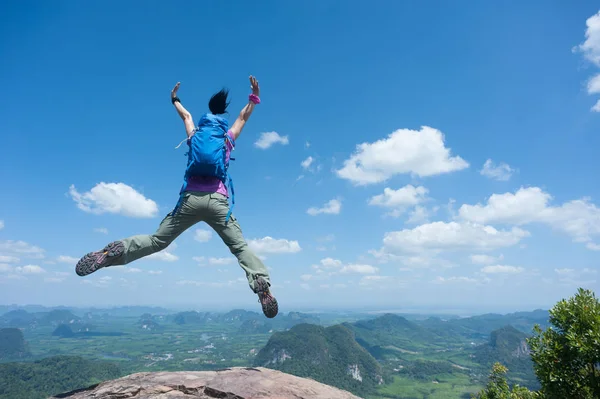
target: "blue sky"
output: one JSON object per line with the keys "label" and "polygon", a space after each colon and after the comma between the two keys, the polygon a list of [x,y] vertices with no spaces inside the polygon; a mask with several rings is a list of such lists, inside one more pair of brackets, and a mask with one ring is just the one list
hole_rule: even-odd
{"label": "blue sky", "polygon": [[235,213],[250,244],[266,261],[282,311],[325,307],[353,309],[466,309],[476,311],[503,311],[548,307],[582,286],[597,290],[600,241],[599,184],[600,156],[600,9],[595,1],[580,1],[575,5],[557,1],[447,3],[382,1],[374,4],[354,1],[230,3],[200,2],[32,2],[3,3],[0,19],[0,83],[4,94],[0,99],[0,303],[88,305],[150,304],[214,309],[239,306],[260,311],[256,297],[248,288],[241,269],[220,239],[204,223],[192,227],[163,252],[119,268],[107,268],[83,279],[74,274],[75,260],[115,239],[153,232],[176,201],[185,164],[185,148],[175,149],[186,133],[169,100],[171,87],[181,80],[180,98],[196,119],[206,110],[208,97],[223,86],[231,88],[231,123],[247,100],[250,73],[259,78],[262,100],[238,141],[231,170],[236,190]]}

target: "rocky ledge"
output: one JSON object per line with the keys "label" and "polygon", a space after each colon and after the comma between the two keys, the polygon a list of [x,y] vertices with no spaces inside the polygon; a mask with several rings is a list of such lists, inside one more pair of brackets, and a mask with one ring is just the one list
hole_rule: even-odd
{"label": "rocky ledge", "polygon": [[301,378],[274,370],[260,368],[232,368],[216,371],[186,372],[148,372],[138,373],[102,383],[85,389],[78,390],[55,396],[51,398],[61,398],[82,399],[86,398],[103,399],[149,398],[160,399],[182,398],[223,399],[253,399],[258,398],[285,399],[289,398],[298,399],[361,399],[351,393],[305,378]]}

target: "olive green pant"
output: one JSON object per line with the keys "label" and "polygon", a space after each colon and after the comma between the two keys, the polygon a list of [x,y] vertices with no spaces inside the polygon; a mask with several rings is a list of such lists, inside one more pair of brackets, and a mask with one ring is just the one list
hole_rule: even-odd
{"label": "olive green pant", "polygon": [[125,248],[124,253],[112,264],[119,265],[124,265],[143,257],[163,250],[183,232],[198,222],[204,221],[216,232],[227,246],[232,254],[237,258],[239,264],[246,274],[250,288],[255,292],[255,277],[262,276],[270,286],[268,270],[262,262],[249,248],[244,238],[239,224],[232,212],[226,224],[226,218],[229,208],[228,198],[221,194],[212,192],[186,192],[180,197],[180,202],[174,211],[170,213],[163,219],[155,233],[150,235],[137,235],[121,240]]}

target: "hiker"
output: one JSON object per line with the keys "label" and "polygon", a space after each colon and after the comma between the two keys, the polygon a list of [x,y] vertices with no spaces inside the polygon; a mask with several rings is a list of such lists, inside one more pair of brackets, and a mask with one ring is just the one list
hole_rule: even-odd
{"label": "hiker", "polygon": [[204,221],[219,235],[246,274],[250,289],[258,295],[265,317],[274,318],[278,312],[278,303],[270,292],[270,277],[267,269],[260,259],[250,250],[243,236],[239,223],[232,213],[228,202],[229,194],[226,184],[229,179],[232,201],[232,208],[234,203],[232,182],[228,173],[230,155],[241,132],[257,104],[260,104],[259,85],[255,77],[249,76],[252,91],[248,103],[244,106],[234,124],[229,128],[228,121],[222,115],[227,113],[229,90],[223,89],[213,95],[208,104],[210,112],[203,115],[196,127],[191,115],[183,106],[176,95],[181,83],[177,83],[171,92],[171,101],[184,123],[187,135],[188,153],[188,161],[178,202],[172,211],[163,219],[155,233],[150,235],[137,235],[109,243],[102,250],[88,253],[79,260],[76,266],[76,273],[80,276],[86,276],[104,267],[128,264],[143,257],[163,250],[183,232],[198,222]]}

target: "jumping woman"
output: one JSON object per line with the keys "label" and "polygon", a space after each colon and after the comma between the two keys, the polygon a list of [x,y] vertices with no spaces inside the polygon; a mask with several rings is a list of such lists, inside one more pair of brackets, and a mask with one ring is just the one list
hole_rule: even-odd
{"label": "jumping woman", "polygon": [[203,115],[196,126],[191,115],[183,106],[176,95],[181,83],[177,83],[171,92],[171,101],[185,125],[189,150],[183,185],[180,191],[179,199],[173,210],[165,216],[155,233],[150,235],[137,235],[109,243],[102,250],[88,253],[79,260],[76,266],[76,273],[80,276],[86,276],[102,268],[126,264],[164,249],[187,229],[199,222],[204,221],[218,234],[245,272],[250,289],[257,294],[264,314],[270,319],[278,314],[278,303],[270,292],[271,281],[268,271],[264,264],[248,247],[237,219],[231,212],[227,182],[231,190],[232,206],[234,202],[232,185],[228,172],[230,154],[242,130],[260,99],[260,90],[258,81],[250,75],[251,93],[248,101],[233,124],[229,129],[228,121],[221,115],[225,114],[228,106],[228,90],[224,89],[214,94],[208,102],[209,112]]}

